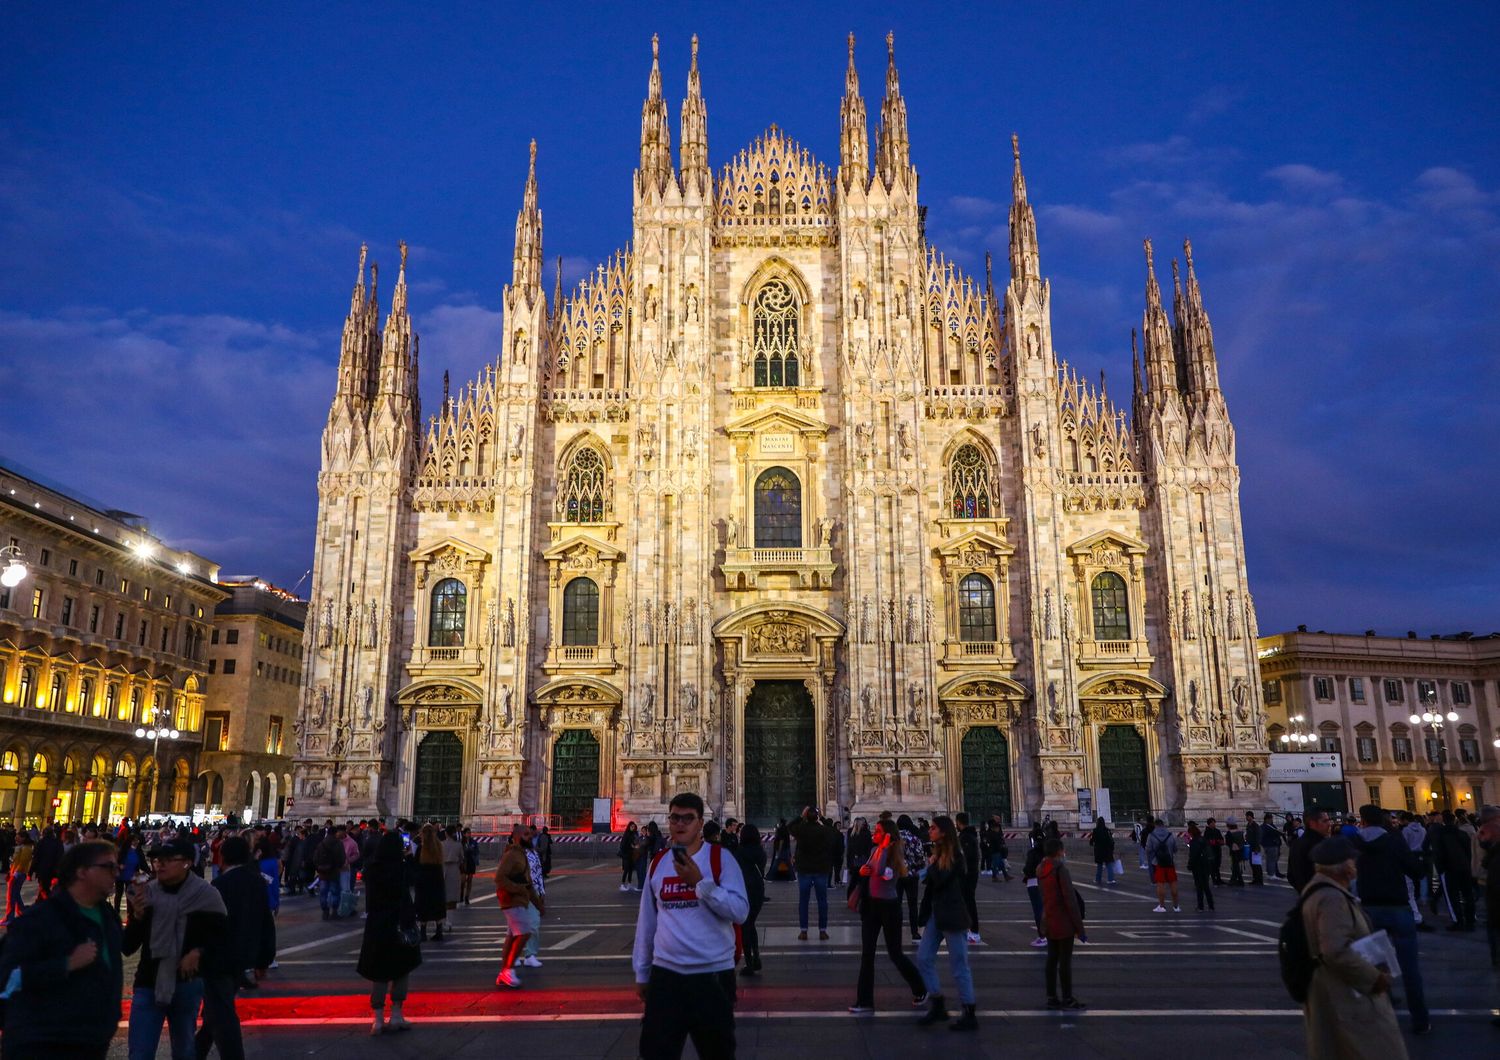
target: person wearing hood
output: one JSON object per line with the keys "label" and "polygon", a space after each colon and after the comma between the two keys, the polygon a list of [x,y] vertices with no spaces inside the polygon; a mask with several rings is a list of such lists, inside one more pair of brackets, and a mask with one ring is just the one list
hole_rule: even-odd
{"label": "person wearing hood", "polygon": [[1418,959],[1418,942],[1415,924],[1408,902],[1407,882],[1421,875],[1422,868],[1400,833],[1391,829],[1387,813],[1372,803],[1359,809],[1361,826],[1354,842],[1357,858],[1356,893],[1373,930],[1386,930],[1394,946],[1401,972],[1413,1034],[1424,1034],[1431,1028]]}
{"label": "person wearing hood", "polygon": [[1061,839],[1053,838],[1045,841],[1042,860],[1038,870],[1038,883],[1043,905],[1042,928],[1046,938],[1047,952],[1045,975],[1048,1008],[1080,1009],[1086,1007],[1073,993],[1071,961],[1075,940],[1087,941],[1082,910],[1065,861],[1064,845]]}
{"label": "person wearing hood", "polygon": [[1229,820],[1226,824],[1225,844],[1230,854],[1231,863],[1230,886],[1244,886],[1243,866],[1246,855],[1245,846],[1245,835],[1234,820]]}
{"label": "person wearing hood", "polygon": [[1316,961],[1304,1008],[1309,1060],[1403,1060],[1408,1056],[1390,999],[1391,976],[1358,954],[1352,944],[1373,932],[1369,921],[1350,889],[1358,874],[1354,844],[1341,836],[1322,840],[1312,852],[1315,874],[1299,904],[1310,955]]}
{"label": "person wearing hood", "polygon": [[1116,886],[1114,865],[1115,857],[1115,842],[1106,820],[1100,817],[1089,835],[1088,841],[1092,847],[1095,866],[1095,886],[1104,885],[1106,872],[1109,886]]}
{"label": "person wearing hood", "polygon": [[1422,882],[1430,877],[1430,863],[1428,855],[1427,830],[1420,820],[1409,811],[1401,811],[1398,815],[1400,834],[1419,865],[1420,873],[1418,877],[1407,881],[1408,902],[1417,931],[1432,931],[1432,926],[1424,924],[1420,901]]}

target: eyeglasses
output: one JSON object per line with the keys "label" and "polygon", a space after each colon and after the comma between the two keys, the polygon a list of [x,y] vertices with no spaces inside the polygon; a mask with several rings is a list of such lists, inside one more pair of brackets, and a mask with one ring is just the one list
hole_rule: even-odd
{"label": "eyeglasses", "polygon": [[118,863],[114,862],[110,862],[106,863],[95,863],[89,866],[89,868],[100,869],[107,869],[112,872],[118,871]]}
{"label": "eyeglasses", "polygon": [[699,818],[696,814],[669,814],[667,817],[668,823],[676,825],[684,825],[691,824]]}

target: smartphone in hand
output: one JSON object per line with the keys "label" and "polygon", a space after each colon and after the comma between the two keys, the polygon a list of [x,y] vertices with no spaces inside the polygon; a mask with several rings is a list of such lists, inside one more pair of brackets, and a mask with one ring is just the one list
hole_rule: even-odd
{"label": "smartphone in hand", "polygon": [[681,844],[676,844],[671,847],[672,855],[675,861],[684,862],[690,860],[686,846]]}

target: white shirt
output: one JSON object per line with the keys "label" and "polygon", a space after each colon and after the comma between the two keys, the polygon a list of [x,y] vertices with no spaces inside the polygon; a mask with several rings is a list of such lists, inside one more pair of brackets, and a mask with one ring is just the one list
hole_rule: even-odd
{"label": "white shirt", "polygon": [[648,983],[653,965],[682,974],[699,974],[733,969],[735,962],[735,926],[747,919],[749,908],[744,881],[737,861],[729,851],[719,848],[719,880],[715,884],[712,862],[714,846],[705,842],[692,858],[704,877],[695,887],[682,882],[670,851],[663,855],[650,872],[641,896],[633,955],[634,970],[637,983]]}

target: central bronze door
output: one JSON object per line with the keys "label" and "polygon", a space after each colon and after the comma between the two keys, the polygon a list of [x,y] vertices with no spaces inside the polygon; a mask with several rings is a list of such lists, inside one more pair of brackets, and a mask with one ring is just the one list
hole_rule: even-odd
{"label": "central bronze door", "polygon": [[816,766],[814,709],[811,697],[802,681],[757,681],[744,709],[744,738],[745,818],[763,829],[775,825],[779,818],[792,819],[816,800]]}
{"label": "central bronze door", "polygon": [[413,816],[418,823],[427,821],[452,822],[459,818],[461,808],[463,747],[456,733],[449,731],[435,731],[427,734],[417,748],[414,785]]}
{"label": "central bronze door", "polygon": [[1007,738],[998,727],[982,726],[968,729],[961,742],[962,781],[965,808],[973,822],[987,820],[992,814],[999,814],[1003,823],[1011,824],[1011,799],[1009,751]]}
{"label": "central bronze door", "polygon": [[1144,740],[1135,727],[1130,725],[1106,725],[1100,732],[1098,739],[1100,774],[1100,785],[1110,791],[1111,812],[1116,822],[1129,822],[1145,816],[1151,811],[1146,766],[1146,752]]}
{"label": "central bronze door", "polygon": [[568,729],[559,734],[553,749],[551,812],[560,818],[559,827],[568,830],[579,829],[587,831],[592,823],[593,800],[599,795],[600,743],[590,730]]}

